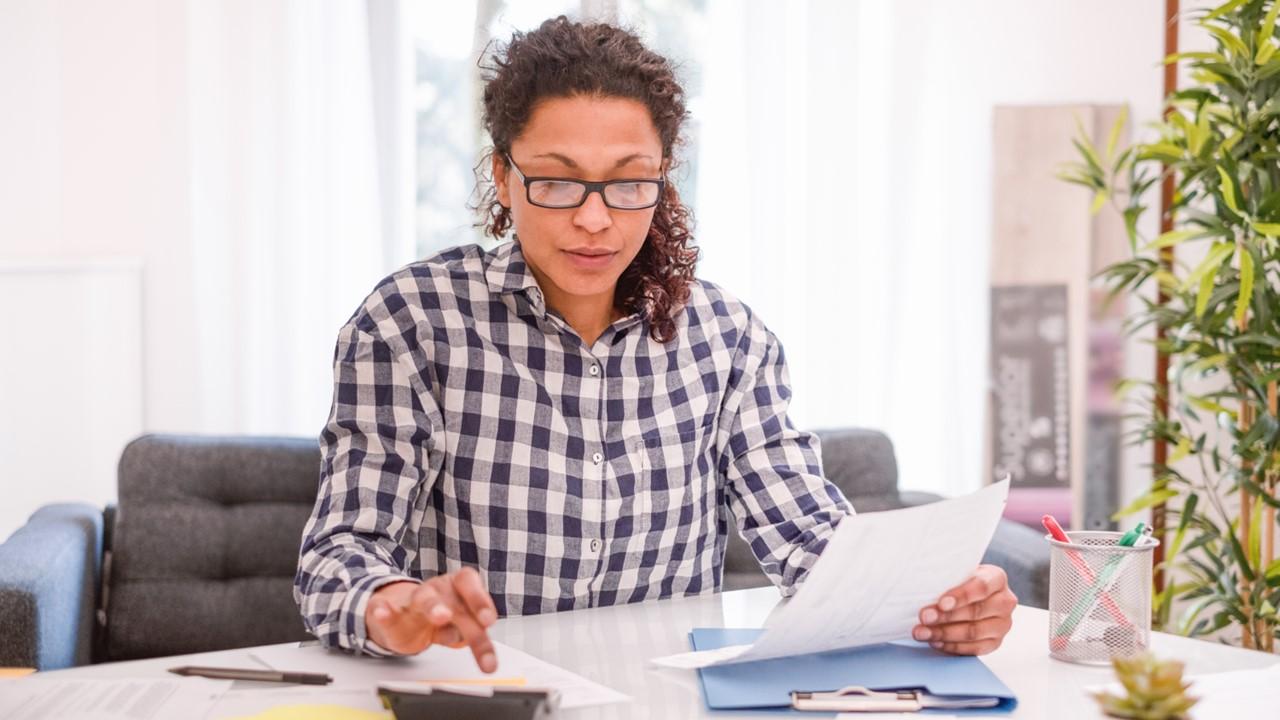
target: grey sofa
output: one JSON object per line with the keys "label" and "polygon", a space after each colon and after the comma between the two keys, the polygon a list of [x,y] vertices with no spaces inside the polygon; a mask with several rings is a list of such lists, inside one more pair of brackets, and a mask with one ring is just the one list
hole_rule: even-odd
{"label": "grey sofa", "polygon": [[[104,510],[87,504],[67,503],[45,506],[0,546],[0,666],[28,666],[43,669],[298,640],[307,638],[291,593],[301,532],[314,502],[321,456],[313,439],[145,435],[132,442],[124,449],[119,465],[118,504]],[[885,435],[864,429],[822,432],[825,471],[862,513],[933,501],[938,497],[899,492],[893,448]],[[1048,557],[1037,532],[1003,521],[985,559],[1006,568],[1020,601],[1043,607],[1047,596]],[[725,589],[768,584],[744,543],[734,535],[725,556]]]}

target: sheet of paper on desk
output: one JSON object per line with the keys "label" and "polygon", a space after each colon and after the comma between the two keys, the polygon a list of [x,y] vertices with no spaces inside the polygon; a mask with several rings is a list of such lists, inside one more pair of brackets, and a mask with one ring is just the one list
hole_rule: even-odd
{"label": "sheet of paper on desk", "polygon": [[229,681],[217,681],[198,678],[128,679],[66,679],[38,674],[27,679],[6,682],[0,692],[0,718],[20,718],[27,720],[145,720],[181,717],[202,717],[233,684]]}
{"label": "sheet of paper on desk", "polygon": [[693,652],[653,659],[656,665],[679,668],[694,668],[775,658],[869,645],[907,638],[918,621],[918,611],[967,578],[982,559],[1004,508],[1008,492],[1007,480],[986,487],[970,495],[905,509],[856,515],[842,520],[799,591],[767,622],[766,631],[753,645],[732,646],[709,651]]}
{"label": "sheet of paper on desk", "polygon": [[334,678],[334,684],[357,684],[369,686],[371,694],[379,682],[399,681],[420,682],[449,680],[482,681],[487,678],[508,679],[521,676],[528,687],[549,688],[560,691],[562,708],[569,709],[629,701],[628,696],[509,646],[494,642],[498,660],[498,671],[490,677],[479,670],[469,649],[434,646],[414,657],[386,659],[354,656],[313,646],[280,645],[254,649],[254,656],[275,670],[327,673]]}
{"label": "sheet of paper on desk", "polygon": [[381,701],[373,689],[361,686],[310,686],[284,685],[279,688],[257,687],[240,692],[234,690],[225,694],[213,708],[204,716],[204,720],[394,720],[392,713],[383,707]]}

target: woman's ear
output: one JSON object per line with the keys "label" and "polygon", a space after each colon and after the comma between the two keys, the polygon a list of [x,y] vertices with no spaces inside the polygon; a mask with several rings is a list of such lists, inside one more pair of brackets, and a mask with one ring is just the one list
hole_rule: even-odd
{"label": "woman's ear", "polygon": [[491,156],[493,181],[495,185],[496,199],[501,206],[507,209],[511,208],[509,180],[509,169],[500,153],[494,151]]}

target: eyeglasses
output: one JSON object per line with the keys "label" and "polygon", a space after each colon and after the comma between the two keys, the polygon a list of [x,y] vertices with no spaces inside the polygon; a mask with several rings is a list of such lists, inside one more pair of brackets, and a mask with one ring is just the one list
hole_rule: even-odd
{"label": "eyeglasses", "polygon": [[526,189],[526,196],[529,203],[539,207],[554,209],[566,209],[580,207],[591,193],[599,192],[606,206],[610,208],[624,210],[636,210],[654,207],[659,201],[666,182],[662,179],[621,179],[598,182],[591,182],[568,178],[546,177],[528,177],[518,168],[509,154],[505,157],[518,175]]}

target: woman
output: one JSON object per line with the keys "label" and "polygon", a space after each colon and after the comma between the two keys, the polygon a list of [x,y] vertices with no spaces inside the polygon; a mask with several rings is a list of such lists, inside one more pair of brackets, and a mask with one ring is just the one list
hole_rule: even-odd
{"label": "woman", "polygon": [[[784,596],[794,593],[848,507],[839,490],[822,478],[817,438],[794,428],[785,416],[790,393],[782,346],[753,313],[724,290],[695,278],[688,214],[670,177],[687,110],[671,64],[627,32],[605,24],[578,24],[561,17],[512,39],[489,69],[484,95],[484,122],[493,142],[481,207],[491,236],[514,230],[515,240],[486,253],[477,246],[453,248],[385,278],[340,332],[335,357],[335,397],[321,440],[323,459],[318,501],[304,535],[295,592],[308,628],[326,644],[376,655],[417,653],[432,644],[470,647],[481,669],[491,673],[497,664],[486,630],[502,615],[537,613],[714,591],[719,586],[725,539],[733,523]],[[956,654],[990,652],[1008,631],[1015,600],[1000,569],[984,565],[968,581],[922,611],[915,636]]]}

